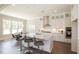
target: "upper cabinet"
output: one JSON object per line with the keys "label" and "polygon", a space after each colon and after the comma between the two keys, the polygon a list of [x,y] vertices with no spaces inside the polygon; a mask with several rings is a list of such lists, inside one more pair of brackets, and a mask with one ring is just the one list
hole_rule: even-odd
{"label": "upper cabinet", "polygon": [[74,5],[72,6],[71,15],[71,21],[73,21],[77,19],[78,19],[78,5]]}
{"label": "upper cabinet", "polygon": [[66,12],[65,15],[65,27],[71,27],[71,13],[70,12]]}

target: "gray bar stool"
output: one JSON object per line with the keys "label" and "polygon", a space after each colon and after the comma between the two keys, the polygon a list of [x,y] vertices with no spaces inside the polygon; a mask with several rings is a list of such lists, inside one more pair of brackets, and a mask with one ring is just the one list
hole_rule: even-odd
{"label": "gray bar stool", "polygon": [[18,34],[19,35],[15,35],[16,39],[20,46],[20,51],[22,51],[22,40],[23,40],[22,36]]}
{"label": "gray bar stool", "polygon": [[24,42],[27,42],[28,46],[27,44],[28,48],[27,46],[28,52],[26,52],[24,53],[31,54],[31,52],[32,54],[31,49],[30,43],[33,42],[33,39],[25,36],[24,38]]}
{"label": "gray bar stool", "polygon": [[37,41],[35,37],[33,40],[34,40],[34,45],[38,47],[39,50],[40,46],[43,46],[44,45],[43,41]]}

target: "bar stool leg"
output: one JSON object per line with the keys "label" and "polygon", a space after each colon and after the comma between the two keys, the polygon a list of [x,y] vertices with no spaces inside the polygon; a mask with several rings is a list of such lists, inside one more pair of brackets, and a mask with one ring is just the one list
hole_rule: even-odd
{"label": "bar stool leg", "polygon": [[39,50],[39,45],[38,48]]}
{"label": "bar stool leg", "polygon": [[28,52],[25,53],[30,54],[31,54],[30,47],[30,43],[28,41]]}
{"label": "bar stool leg", "polygon": [[22,41],[20,41],[20,51],[22,51]]}
{"label": "bar stool leg", "polygon": [[30,47],[29,41],[28,43],[28,47]]}

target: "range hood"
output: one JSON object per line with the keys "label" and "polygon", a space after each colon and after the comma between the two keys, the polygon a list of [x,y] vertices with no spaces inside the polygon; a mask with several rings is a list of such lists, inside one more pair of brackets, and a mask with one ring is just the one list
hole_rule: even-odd
{"label": "range hood", "polygon": [[50,27],[52,25],[48,24],[45,24],[44,27]]}
{"label": "range hood", "polygon": [[51,26],[49,22],[49,16],[44,16],[43,19],[43,27],[50,27]]}

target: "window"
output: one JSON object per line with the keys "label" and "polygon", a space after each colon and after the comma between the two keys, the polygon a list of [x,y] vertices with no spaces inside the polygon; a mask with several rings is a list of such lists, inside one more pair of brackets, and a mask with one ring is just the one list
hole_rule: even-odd
{"label": "window", "polygon": [[10,34],[11,25],[11,21],[9,20],[3,20],[3,34]]}
{"label": "window", "polygon": [[12,34],[15,33],[17,33],[18,26],[17,21],[12,21]]}
{"label": "window", "polygon": [[35,33],[35,25],[33,24],[29,24],[28,27],[28,32],[31,33]]}
{"label": "window", "polygon": [[14,33],[21,32],[23,29],[23,22],[19,21],[12,21],[12,33]]}
{"label": "window", "polygon": [[27,23],[26,27],[27,25],[27,30],[26,31],[31,34],[35,34],[35,24],[33,23],[36,23],[32,20],[28,20]]}
{"label": "window", "polygon": [[23,30],[23,22],[21,21],[7,20],[3,20],[3,34],[12,34],[20,32]]}
{"label": "window", "polygon": [[24,31],[23,30],[23,22],[18,22],[18,32]]}

